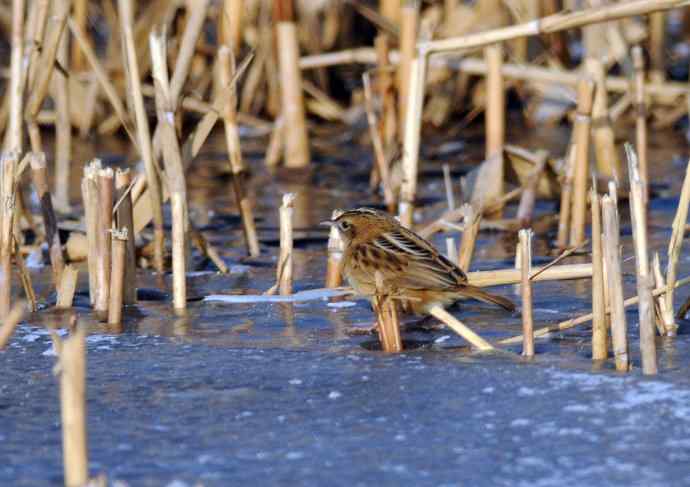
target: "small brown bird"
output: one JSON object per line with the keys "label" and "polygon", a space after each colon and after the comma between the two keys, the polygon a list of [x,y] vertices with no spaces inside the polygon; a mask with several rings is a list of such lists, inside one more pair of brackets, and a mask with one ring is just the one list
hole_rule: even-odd
{"label": "small brown bird", "polygon": [[442,255],[426,240],[400,225],[396,219],[386,213],[368,208],[360,208],[342,213],[338,218],[325,223],[336,227],[344,242],[345,249],[342,261],[343,273],[357,293],[373,297],[377,290],[377,271],[379,275],[380,292],[401,298],[404,307],[416,314],[427,314],[434,305],[448,306],[462,298],[472,298],[485,302],[498,305],[512,312],[516,306],[504,297],[493,295],[467,282],[467,277],[461,269]]}

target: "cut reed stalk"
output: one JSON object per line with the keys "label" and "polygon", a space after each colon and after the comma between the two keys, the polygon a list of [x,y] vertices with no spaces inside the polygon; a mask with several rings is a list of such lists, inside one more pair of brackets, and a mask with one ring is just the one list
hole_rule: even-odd
{"label": "cut reed stalk", "polygon": [[644,185],[641,179],[639,171],[639,164],[634,150],[630,144],[626,144],[625,148],[628,162],[628,171],[630,182],[630,205],[636,260],[637,289],[639,300],[639,317],[640,343],[643,373],[647,375],[653,375],[657,373],[657,364],[655,338],[654,311],[654,301],[652,296],[653,282],[653,276],[650,271],[648,250],[647,227],[647,211],[645,201]]}
{"label": "cut reed stalk", "polygon": [[41,213],[43,218],[45,234],[45,240],[49,248],[50,261],[52,268],[53,282],[56,288],[61,284],[61,276],[64,266],[64,260],[57,225],[57,219],[53,207],[51,195],[48,185],[48,179],[45,153],[41,152],[32,152],[30,156],[32,177],[33,184],[40,203]]}
{"label": "cut reed stalk", "polygon": [[[144,163],[148,188],[147,192],[154,228],[154,267],[159,273],[164,271],[164,255],[165,237],[163,225],[162,194],[159,177],[153,155],[149,123],[144,104],[141,87],[140,74],[133,31],[133,12],[131,0],[118,0],[118,6],[120,15],[121,27],[124,48],[123,53],[125,60],[127,79],[136,122],[137,138],[139,142],[140,154]],[[130,231],[130,237],[134,239],[134,232]]]}
{"label": "cut reed stalk", "polygon": [[[237,100],[236,91],[233,83],[230,87],[231,94],[223,110],[223,117],[227,150],[229,155],[229,162],[232,175],[233,187],[236,201],[242,221],[246,247],[250,256],[255,257],[260,254],[259,243],[251,203],[245,193],[242,181],[242,173],[245,169],[243,163],[236,117],[237,109]],[[218,51],[218,60],[217,73],[219,86],[230,86],[230,80],[235,76],[235,61],[231,49],[227,46],[221,46]]]}
{"label": "cut reed stalk", "polygon": [[592,225],[592,312],[593,316],[592,335],[592,359],[596,361],[605,360],[608,358],[608,332],[606,312],[604,269],[602,239],[602,226],[601,217],[600,198],[597,192],[595,181],[593,181],[593,185],[590,193]]}
{"label": "cut reed stalk", "polygon": [[639,45],[632,48],[633,63],[634,67],[634,96],[636,111],[636,150],[639,162],[639,168],[640,176],[644,189],[645,200],[647,200],[649,195],[648,164],[646,109],[645,76],[644,59],[642,49]]}
{"label": "cut reed stalk", "polygon": [[572,206],[572,216],[570,230],[570,246],[581,244],[585,239],[587,200],[587,183],[589,171],[589,137],[590,133],[593,86],[592,80],[583,78],[578,85],[578,92],[577,111],[574,128],[574,141],[575,159],[573,181]]}
{"label": "cut reed stalk", "polygon": [[459,267],[466,272],[468,272],[473,258],[477,237],[480,227],[481,219],[482,215],[481,211],[477,211],[473,205],[463,204],[464,216],[464,223],[462,236],[458,252],[458,258],[457,262]]}
{"label": "cut reed stalk", "polygon": [[97,199],[98,203],[96,221],[96,244],[97,248],[96,259],[96,268],[97,274],[96,283],[98,290],[94,308],[99,318],[103,320],[107,319],[111,270],[111,229],[113,225],[113,208],[114,174],[111,168],[100,169],[97,178]]}
{"label": "cut reed stalk", "polygon": [[115,173],[115,189],[116,193],[115,218],[116,228],[125,229],[127,238],[126,249],[123,303],[127,305],[135,304],[137,300],[136,273],[136,247],[134,238],[133,219],[133,208],[131,196],[132,182],[131,172],[127,169],[123,170],[118,169]]}
{"label": "cut reed stalk", "polygon": [[398,123],[400,127],[405,127],[405,121],[407,114],[407,107],[412,79],[412,63],[415,57],[415,45],[417,41],[417,25],[419,21],[419,8],[415,2],[407,2],[399,9],[400,15],[400,61],[398,67],[397,75],[399,118]]}
{"label": "cut reed stalk", "polygon": [[618,212],[614,201],[608,194],[602,198],[601,207],[602,205],[604,246],[603,251],[606,264],[607,274],[611,303],[611,328],[613,353],[617,371],[628,371],[630,367],[627,334],[627,326],[624,307],[620,256]]}
{"label": "cut reed stalk", "polygon": [[[299,50],[296,24],[291,16],[292,4],[289,9],[276,8],[276,30],[280,75],[280,85],[282,101],[282,114],[285,119],[284,161],[287,168],[298,168],[307,167],[310,163],[310,152],[305,113],[301,72],[299,68]],[[293,1],[276,0],[276,5],[284,3],[290,3]],[[282,8],[288,5],[281,5]]]}
{"label": "cut reed stalk", "polygon": [[439,305],[435,305],[428,311],[431,315],[437,318],[476,348],[481,351],[487,351],[494,350],[494,347],[489,343]]}
{"label": "cut reed stalk", "polygon": [[291,295],[293,286],[293,218],[295,194],[289,193],[283,196],[282,203],[280,209],[280,251],[277,269],[277,279],[280,295]]}
{"label": "cut reed stalk", "polygon": [[57,288],[57,295],[56,308],[61,309],[68,309],[72,307],[77,284],[78,276],[79,273],[78,268],[72,265],[66,265],[61,274],[61,278]]}
{"label": "cut reed stalk", "polygon": [[98,185],[97,187],[98,174],[101,169],[101,161],[96,159],[84,167],[84,175],[82,181],[82,196],[85,215],[85,224],[87,240],[88,272],[90,304],[95,307],[99,292],[98,281],[98,246],[97,242],[98,226]]}
{"label": "cut reed stalk", "polygon": [[168,188],[170,193],[172,220],[173,297],[173,307],[180,312],[186,309],[186,274],[188,262],[188,242],[189,226],[186,189],[186,184],[179,144],[174,126],[174,109],[167,69],[165,39],[155,33],[151,33],[149,41],[153,70],[153,77],[156,90],[156,108]]}
{"label": "cut reed stalk", "polygon": [[[341,265],[344,249],[344,244],[337,229],[334,225],[330,225],[330,229],[328,243],[328,253],[327,270],[325,288],[336,288],[342,285],[342,270]],[[332,212],[331,220],[337,219],[344,211],[336,209]]]}
{"label": "cut reed stalk", "polygon": [[606,88],[606,75],[604,66],[599,59],[591,58],[586,60],[586,67],[595,84],[595,93],[591,111],[592,121],[591,125],[592,129],[591,135],[596,157],[596,165],[599,177],[611,179],[621,176],[621,165],[615,143],[615,138],[609,114],[608,90]]}
{"label": "cut reed stalk", "polygon": [[0,153],[0,271],[0,316],[7,316],[10,311],[11,297],[13,234],[13,230],[16,201],[16,190],[15,177],[19,154],[15,151]]}
{"label": "cut reed stalk", "polygon": [[68,338],[61,342],[56,338],[60,345],[56,348],[59,354],[58,367],[60,378],[60,400],[61,406],[64,482],[67,487],[78,487],[86,484],[88,480],[88,458],[86,412],[86,357],[85,330],[83,326],[78,325]]}
{"label": "cut reed stalk", "polygon": [[529,357],[534,357],[534,336],[533,305],[532,288],[530,276],[531,272],[532,252],[532,242],[533,232],[527,229],[523,229],[519,231],[520,251],[520,266],[521,276],[520,289],[522,301],[522,308],[521,313],[522,317],[523,337],[523,348],[522,355]]}
{"label": "cut reed stalk", "polygon": [[110,285],[110,298],[108,310],[108,323],[112,325],[120,324],[122,320],[123,299],[125,287],[125,277],[127,258],[127,252],[128,232],[126,228],[122,228],[119,230],[112,229],[112,269]]}

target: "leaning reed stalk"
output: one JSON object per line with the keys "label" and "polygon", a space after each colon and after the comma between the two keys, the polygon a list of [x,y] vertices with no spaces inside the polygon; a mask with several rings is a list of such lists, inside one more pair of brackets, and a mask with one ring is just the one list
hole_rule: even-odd
{"label": "leaning reed stalk", "polygon": [[125,287],[125,279],[127,250],[128,232],[126,228],[118,230],[113,229],[112,234],[112,268],[110,286],[110,298],[108,310],[108,323],[112,325],[120,324],[122,320],[123,299]]}
{"label": "leaning reed stalk", "polygon": [[22,151],[23,139],[22,132],[23,117],[22,117],[24,98],[23,55],[25,0],[12,0],[12,17],[10,71],[10,77],[6,95],[9,96],[9,124],[6,131],[4,145],[5,151]]}
{"label": "leaning reed stalk", "polygon": [[277,279],[280,295],[291,295],[293,286],[293,219],[295,194],[289,193],[282,196],[282,202],[279,213],[280,227],[280,250],[277,269]]}
{"label": "leaning reed stalk", "polygon": [[[532,268],[532,281],[538,281],[568,280],[575,279],[591,278],[592,274],[592,265],[588,263],[583,264],[569,264],[539,267]],[[500,270],[467,272],[467,275],[469,283],[476,286],[485,287],[520,283],[521,277],[521,273],[519,269],[500,269]]]}
{"label": "leaning reed stalk", "polygon": [[45,153],[41,152],[32,152],[30,156],[31,160],[31,167],[32,179],[35,190],[39,200],[44,224],[45,234],[45,240],[48,245],[54,285],[57,287],[61,281],[61,276],[64,266],[64,262],[57,224],[57,219],[53,207],[51,195],[48,186],[48,179]]}
{"label": "leaning reed stalk", "polygon": [[604,291],[605,284],[602,239],[602,229],[600,199],[595,185],[593,185],[590,195],[592,219],[592,310],[593,317],[592,334],[592,360],[606,360],[608,357],[608,348],[606,306]]}
{"label": "leaning reed stalk", "polygon": [[231,49],[227,46],[221,46],[218,51],[218,59],[217,73],[219,86],[229,86],[231,94],[224,108],[223,117],[226,143],[229,159],[235,197],[242,221],[246,247],[250,256],[255,257],[260,254],[259,243],[255,225],[253,212],[250,200],[246,195],[242,182],[242,173],[244,169],[237,120],[237,99],[235,87],[230,85],[230,81],[235,75],[235,61]]}
{"label": "leaning reed stalk", "polygon": [[653,282],[654,277],[650,271],[647,232],[647,210],[645,202],[644,185],[640,177],[638,160],[631,145],[627,143],[625,147],[628,161],[628,171],[630,182],[630,196],[629,200],[631,213],[636,260],[637,291],[640,300],[638,309],[639,315],[640,343],[643,373],[647,375],[653,375],[657,373],[657,364],[655,338],[654,311],[654,301],[652,296]]}
{"label": "leaning reed stalk", "polygon": [[[334,225],[330,225],[328,244],[328,254],[326,280],[325,288],[334,288],[339,287],[342,283],[342,270],[341,266],[344,249],[344,243],[337,229]],[[337,219],[343,212],[337,209],[332,212],[331,221]]]}
{"label": "leaning reed stalk", "polygon": [[494,350],[493,346],[459,320],[449,313],[439,305],[435,305],[428,311],[431,315],[437,318],[476,348],[481,351],[487,351]]}
{"label": "leaning reed stalk", "polygon": [[463,271],[468,272],[473,258],[477,238],[480,228],[482,214],[473,205],[463,204],[464,216],[464,226],[458,253],[458,265]]}
{"label": "leaning reed stalk", "polygon": [[189,226],[185,177],[179,144],[174,126],[174,109],[172,104],[171,91],[168,76],[166,57],[165,39],[153,32],[149,37],[153,69],[153,76],[156,92],[156,108],[159,128],[161,132],[161,142],[171,204],[172,222],[173,296],[173,305],[176,310],[181,311],[186,309],[187,292],[186,287],[186,274],[188,262],[188,244]]}
{"label": "leaning reed stalk", "polygon": [[13,150],[0,155],[0,274],[0,316],[7,316],[10,311],[11,299],[12,258],[13,226],[14,222],[16,194],[15,177],[19,154]]}
{"label": "leaning reed stalk", "polygon": [[127,241],[126,246],[126,253],[123,304],[128,305],[136,304],[137,299],[136,276],[136,247],[134,238],[133,217],[133,208],[131,196],[132,182],[131,173],[128,169],[122,170],[118,169],[115,173],[115,187],[116,195],[115,218],[116,227],[122,229],[126,230]]}
{"label": "leaning reed stalk", "polygon": [[530,277],[532,257],[532,240],[533,234],[532,230],[523,229],[519,231],[520,251],[520,264],[521,278],[520,289],[522,301],[522,308],[521,313],[522,317],[523,337],[523,348],[522,355],[529,357],[534,357],[534,345],[533,299],[532,288]]}
{"label": "leaning reed stalk", "polygon": [[60,342],[57,338],[59,356],[58,368],[60,376],[60,399],[61,409],[64,482],[67,487],[78,487],[86,484],[88,480],[88,465],[86,391],[86,359],[85,328],[79,324],[68,339]]}
{"label": "leaning reed stalk", "polygon": [[400,10],[400,60],[397,73],[399,119],[398,123],[400,127],[405,127],[405,121],[407,114],[407,107],[410,90],[410,85],[412,77],[412,63],[415,57],[415,46],[417,39],[417,25],[419,21],[419,9],[415,2],[407,2]]}
{"label": "leaning reed stalk", "polygon": [[614,359],[617,371],[628,371],[630,367],[627,334],[627,326],[624,307],[623,290],[620,256],[618,212],[613,199],[609,195],[605,195],[602,199],[602,203],[604,246],[604,256],[606,263],[607,274],[611,303],[611,329]]}
{"label": "leaning reed stalk", "polygon": [[646,111],[645,71],[643,51],[641,47],[635,46],[632,50],[633,63],[634,67],[634,96],[636,111],[636,124],[635,141],[636,150],[639,162],[639,171],[641,180],[644,187],[644,193],[645,199],[648,199],[649,191],[648,166],[648,153],[647,134]]}
{"label": "leaning reed stalk", "polygon": [[113,208],[114,174],[111,168],[100,169],[97,178],[97,198],[98,202],[96,222],[97,226],[96,238],[97,252],[96,256],[97,276],[96,283],[98,290],[94,308],[100,319],[106,319],[108,310],[111,268],[111,230],[113,222]]}
{"label": "leaning reed stalk", "polygon": [[[133,20],[133,13],[131,0],[118,0],[123,42],[127,81],[133,106],[140,152],[144,165],[148,187],[147,193],[153,221],[154,233],[154,267],[159,273],[164,271],[164,255],[165,235],[163,225],[162,194],[159,177],[153,155],[150,129],[142,94],[139,67],[137,61],[136,47],[132,28]],[[134,238],[133,231],[129,237]]]}
{"label": "leaning reed stalk", "polygon": [[291,168],[300,168],[310,166],[310,152],[303,93],[301,70],[299,68],[299,50],[297,28],[292,13],[292,0],[274,0],[277,5],[276,12],[276,30],[280,76],[280,84],[282,103],[282,115],[285,119],[284,158],[285,166]]}
{"label": "leaning reed stalk", "polygon": [[4,317],[2,325],[0,328],[0,350],[5,349],[16,328],[27,311],[25,302],[16,302],[9,313]]}
{"label": "leaning reed stalk", "polygon": [[570,230],[570,246],[580,245],[585,239],[587,200],[587,185],[589,170],[589,140],[590,134],[593,85],[591,80],[583,78],[578,85],[578,98],[574,129],[575,158],[572,201],[572,216]]}

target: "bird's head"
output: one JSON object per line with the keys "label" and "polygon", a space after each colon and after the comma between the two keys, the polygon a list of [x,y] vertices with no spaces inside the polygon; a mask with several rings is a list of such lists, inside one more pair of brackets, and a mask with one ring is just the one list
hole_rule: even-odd
{"label": "bird's head", "polygon": [[333,219],[322,223],[323,224],[336,228],[345,244],[350,244],[356,237],[362,237],[370,232],[377,231],[394,221],[391,216],[381,211],[369,208],[359,208],[357,209],[345,211]]}

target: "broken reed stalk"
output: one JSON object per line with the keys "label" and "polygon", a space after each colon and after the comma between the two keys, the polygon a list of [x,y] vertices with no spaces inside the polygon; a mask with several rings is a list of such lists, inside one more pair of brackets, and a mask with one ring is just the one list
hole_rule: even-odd
{"label": "broken reed stalk", "polygon": [[608,90],[606,88],[606,72],[601,60],[589,57],[586,61],[586,67],[595,84],[595,90],[591,113],[591,125],[592,131],[591,135],[594,148],[597,171],[599,176],[606,179],[612,179],[621,176],[621,165],[615,143],[615,137],[609,114]]}
{"label": "broken reed stalk", "polygon": [[284,132],[284,163],[287,168],[302,168],[310,165],[310,152],[305,113],[301,71],[299,67],[299,50],[297,28],[292,15],[292,0],[274,0],[276,5],[276,31],[281,85],[282,115],[285,119]]}
{"label": "broken reed stalk", "polygon": [[474,205],[466,204],[462,206],[464,211],[463,231],[458,252],[458,265],[463,271],[468,272],[473,258],[478,232],[479,234],[482,213],[476,209]]}
{"label": "broken reed stalk", "polygon": [[654,311],[654,301],[652,296],[653,282],[654,277],[650,271],[650,265],[648,251],[647,226],[647,210],[643,183],[640,176],[638,161],[633,148],[630,144],[626,143],[625,147],[628,163],[628,171],[630,183],[630,197],[629,201],[631,213],[636,260],[637,291],[639,298],[639,317],[640,343],[643,373],[647,375],[653,375],[657,373],[657,364],[655,338]]}
{"label": "broken reed stalk", "polygon": [[601,216],[600,199],[596,187],[594,179],[590,194],[592,225],[592,306],[593,321],[592,330],[592,359],[596,361],[605,360],[608,358],[608,332],[606,312],[606,304],[604,290],[605,284],[602,239],[602,227]]}
{"label": "broken reed stalk", "polygon": [[494,350],[494,347],[489,343],[439,305],[435,305],[429,310],[429,314],[437,318],[476,348],[481,351],[487,351]]}
{"label": "broken reed stalk", "polygon": [[[665,336],[670,335],[676,331],[673,328],[667,329],[667,323],[674,324],[674,319],[673,315],[669,316],[666,313],[664,295],[657,296],[654,296],[655,306],[655,323],[660,336]],[[662,288],[666,289],[666,284],[661,270],[660,257],[659,253],[655,251],[652,265],[654,280],[654,284],[655,288]],[[682,316],[680,313],[678,316]]]}
{"label": "broken reed stalk", "polygon": [[410,72],[409,101],[406,105],[407,114],[405,120],[402,164],[403,180],[401,188],[398,213],[401,224],[407,228],[411,228],[413,221],[414,204],[416,195],[418,170],[418,156],[419,152],[423,97],[418,94],[424,91],[423,79],[425,75],[427,60],[425,56],[418,56],[412,62]]}
{"label": "broken reed stalk", "polygon": [[578,83],[577,108],[574,127],[574,141],[575,159],[573,180],[572,209],[570,232],[570,246],[580,245],[585,239],[585,235],[587,204],[587,184],[589,172],[589,143],[591,120],[592,98],[594,85],[590,79],[584,78]]}
{"label": "broken reed stalk", "polygon": [[118,230],[112,229],[112,268],[110,286],[110,298],[108,310],[108,323],[112,325],[120,324],[122,320],[123,299],[125,288],[125,278],[127,259],[127,253],[128,231],[125,227]]}
{"label": "broken reed stalk", "polygon": [[85,223],[87,243],[88,272],[90,304],[95,307],[99,291],[98,282],[98,246],[97,242],[98,226],[98,174],[101,169],[101,163],[99,159],[95,159],[84,167],[82,183],[82,196],[85,215]]}
{"label": "broken reed stalk", "polygon": [[123,170],[119,169],[115,173],[115,195],[116,201],[115,210],[115,224],[116,228],[125,229],[127,235],[123,302],[126,305],[131,305],[136,303],[137,299],[136,274],[136,246],[134,238],[133,215],[133,208],[131,195],[132,183],[131,171],[128,169]]}
{"label": "broken reed stalk", "polygon": [[572,203],[573,181],[575,168],[576,152],[576,148],[575,144],[571,144],[566,153],[566,163],[561,188],[560,210],[558,224],[558,229],[556,245],[560,249],[564,249],[568,247],[570,231],[570,227]]}
{"label": "broken reed stalk", "polygon": [[247,250],[250,256],[257,257],[260,253],[259,243],[255,225],[251,203],[245,193],[244,186],[242,180],[242,174],[245,168],[243,162],[236,116],[237,112],[237,99],[235,85],[230,85],[230,80],[235,76],[235,60],[231,50],[228,46],[221,46],[218,51],[217,60],[218,60],[217,73],[219,86],[230,86],[231,95],[228,99],[223,111],[223,118],[226,143],[232,177],[233,188],[242,223]]}
{"label": "broken reed stalk", "polygon": [[11,151],[0,154],[0,316],[7,316],[10,311],[11,299],[13,232],[15,209],[16,192],[15,177],[19,154],[15,151]]}
{"label": "broken reed stalk", "polygon": [[[405,127],[405,121],[407,114],[407,107],[410,91],[410,85],[412,77],[412,63],[416,55],[415,51],[415,47],[417,40],[417,25],[419,21],[419,8],[416,2],[407,2],[399,9],[400,15],[400,61],[398,65],[397,77],[399,117],[398,124],[401,127]],[[401,131],[400,135],[404,135]]]}
{"label": "broken reed stalk", "polygon": [[648,151],[647,136],[645,78],[644,58],[641,46],[635,46],[632,50],[632,54],[634,70],[634,96],[636,112],[636,140],[635,144],[637,155],[639,162],[639,171],[644,190],[645,201],[649,195],[648,164]]}
{"label": "broken reed stalk", "polygon": [[394,210],[395,206],[395,196],[391,186],[388,162],[386,159],[384,145],[378,125],[378,120],[374,110],[374,104],[371,86],[370,72],[366,72],[362,74],[365,99],[365,108],[369,127],[369,131],[374,151],[376,166],[381,179],[381,184],[384,194],[384,200],[389,211]]}
{"label": "broken reed stalk", "polygon": [[[562,332],[571,329],[588,322],[593,319],[593,313],[588,313],[577,317],[568,319],[553,325],[546,326],[535,330],[534,334],[536,338],[542,338],[556,332]],[[499,340],[497,343],[501,345],[508,345],[521,343],[523,339],[522,335]],[[629,307],[639,303],[639,296],[635,296],[624,300],[624,307]],[[653,291],[653,297],[659,297],[664,295],[668,290],[665,285],[657,288]],[[690,277],[686,277],[675,282],[676,288],[690,284]],[[610,308],[606,310],[607,314],[611,312]]]}
{"label": "broken reed stalk", "polygon": [[[11,46],[10,69],[10,77],[6,92],[9,99],[9,123],[6,130],[4,144],[4,151],[22,151],[23,133],[22,127],[23,121],[22,114],[24,101],[25,79],[22,75],[24,59],[23,53],[24,41],[25,0],[12,0],[11,16]],[[4,310],[0,302],[0,314],[6,315],[9,309]]]}
{"label": "broken reed stalk", "polygon": [[279,213],[280,218],[280,251],[277,269],[277,279],[280,295],[291,295],[293,284],[293,218],[295,194],[291,193],[283,194],[282,202]]}
{"label": "broken reed stalk", "polygon": [[78,324],[69,337],[63,341],[56,337],[55,341],[60,344],[55,348],[59,355],[57,369],[60,375],[60,393],[64,478],[64,482],[67,487],[78,487],[86,484],[88,480],[88,458],[86,412],[86,360],[85,327]]}
{"label": "broken reed stalk", "polygon": [[[136,47],[132,28],[133,22],[133,12],[131,0],[118,0],[119,15],[124,49],[123,54],[125,61],[127,80],[135,116],[137,135],[140,154],[144,163],[148,188],[147,193],[153,221],[154,233],[153,247],[154,251],[154,267],[159,273],[164,271],[164,255],[165,235],[163,225],[162,194],[160,181],[153,154],[150,128],[142,94],[139,67],[137,61]],[[134,239],[134,232],[131,232],[130,237]]]}
{"label": "broken reed stalk", "polygon": [[397,301],[392,297],[383,293],[383,277],[379,271],[376,271],[375,278],[377,291],[372,301],[375,313],[377,317],[378,332],[383,351],[389,353],[400,353],[403,349],[400,332],[397,306]]}
{"label": "broken reed stalk", "polygon": [[522,308],[521,313],[522,317],[523,337],[523,348],[522,355],[529,357],[534,357],[534,335],[533,306],[532,287],[530,278],[532,257],[532,240],[533,234],[532,230],[526,229],[519,230],[520,254],[520,264],[521,278],[520,289],[522,301]]}
{"label": "broken reed stalk", "polygon": [[[325,288],[335,288],[341,286],[342,282],[342,272],[341,265],[344,249],[344,244],[337,229],[334,225],[330,225],[328,244],[328,255],[326,279]],[[344,211],[336,209],[332,212],[331,221],[337,219]]]}
{"label": "broken reed stalk", "polygon": [[170,84],[168,77],[165,39],[154,32],[149,37],[150,54],[152,59],[153,73],[156,95],[156,109],[168,189],[170,194],[172,221],[173,307],[178,311],[186,310],[187,293],[186,288],[186,275],[188,263],[188,242],[189,226],[185,177],[179,144],[174,126],[174,110]]}
{"label": "broken reed stalk", "polygon": [[94,308],[99,318],[105,320],[107,316],[109,297],[111,266],[111,230],[113,222],[113,208],[114,174],[112,168],[99,169],[97,177],[97,199],[98,203],[96,215],[96,272],[97,293]]}
{"label": "broken reed stalk", "polygon": [[4,317],[2,327],[0,327],[0,350],[5,349],[16,328],[27,311],[25,302],[16,302],[9,313]]}
{"label": "broken reed stalk", "polygon": [[618,212],[613,198],[609,195],[605,195],[601,201],[603,219],[604,254],[611,304],[611,329],[614,361],[618,371],[628,371],[630,367],[627,336],[627,326],[624,307],[623,290],[620,256]]}
{"label": "broken reed stalk", "polygon": [[544,150],[539,150],[536,155],[537,163],[534,172],[531,172],[524,185],[524,189],[522,193],[516,216],[519,221],[522,228],[527,228],[531,226],[537,195],[537,190],[540,179],[548,161],[549,153]]}
{"label": "broken reed stalk", "polygon": [[70,309],[73,305],[73,301],[76,289],[79,271],[78,268],[73,265],[68,265],[64,267],[58,287],[57,294],[56,308],[61,309]]}
{"label": "broken reed stalk", "polygon": [[53,281],[56,288],[60,285],[62,272],[64,267],[64,262],[57,224],[57,219],[53,207],[51,195],[48,185],[48,179],[45,153],[41,152],[32,152],[30,156],[32,179],[37,196],[39,200],[44,224],[45,240],[48,245],[49,249],[50,262],[52,267]]}

